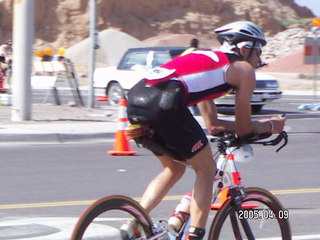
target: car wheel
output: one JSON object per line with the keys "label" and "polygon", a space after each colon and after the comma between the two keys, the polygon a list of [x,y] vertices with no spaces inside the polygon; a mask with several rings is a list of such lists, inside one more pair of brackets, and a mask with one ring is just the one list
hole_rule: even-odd
{"label": "car wheel", "polygon": [[264,105],[251,105],[252,111],[252,113],[257,113],[261,111],[263,106]]}
{"label": "car wheel", "polygon": [[108,88],[107,91],[107,95],[109,99],[109,104],[112,105],[118,105],[121,99],[124,98],[124,92],[120,84],[116,83],[112,83]]}

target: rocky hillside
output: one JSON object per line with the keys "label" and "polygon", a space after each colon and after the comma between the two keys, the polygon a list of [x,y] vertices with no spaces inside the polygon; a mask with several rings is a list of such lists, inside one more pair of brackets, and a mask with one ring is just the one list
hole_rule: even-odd
{"label": "rocky hillside", "polygon": [[[98,29],[103,30],[107,28],[114,28],[127,33],[141,40],[163,34],[171,33],[180,34],[193,34],[203,40],[212,38],[210,33],[213,28],[220,26],[228,22],[238,20],[250,20],[260,25],[270,37],[286,29],[292,24],[299,25],[303,25],[301,19],[313,17],[312,13],[307,9],[296,5],[293,0],[196,0],[129,0],[97,0],[98,10]],[[46,46],[56,47],[61,46],[69,47],[82,40],[88,36],[89,22],[89,0],[35,0],[36,4],[35,17],[35,48]],[[11,37],[12,29],[12,4],[13,0],[0,0],[0,20],[1,24],[0,33],[0,43]]]}

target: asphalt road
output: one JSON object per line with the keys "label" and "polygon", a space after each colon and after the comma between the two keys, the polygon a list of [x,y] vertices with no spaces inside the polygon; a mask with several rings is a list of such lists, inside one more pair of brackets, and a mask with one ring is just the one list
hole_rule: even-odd
{"label": "asphalt road", "polygon": [[[0,174],[1,178],[0,185],[0,239],[68,239],[76,220],[89,204],[94,200],[109,194],[122,194],[139,198],[147,184],[159,170],[160,165],[148,151],[131,146],[140,153],[136,156],[124,157],[108,156],[107,151],[112,149],[112,139],[106,139],[106,142],[90,142],[27,144],[5,144],[1,146]],[[320,239],[320,208],[319,202],[320,194],[319,163],[320,145],[320,129],[319,112],[306,112],[297,110],[297,106],[303,103],[308,103],[312,101],[312,97],[304,96],[290,96],[267,106],[263,111],[263,115],[287,113],[288,119],[286,129],[289,134],[289,143],[280,153],[275,153],[275,148],[269,147],[255,146],[255,161],[241,166],[245,186],[259,186],[270,190],[277,195],[283,204],[289,211],[293,235],[300,236],[293,239]],[[152,214],[153,218],[167,218],[177,203],[181,195],[191,190],[194,178],[193,170],[188,170],[182,180],[169,192],[168,196]],[[230,114],[226,118],[233,118]]]}

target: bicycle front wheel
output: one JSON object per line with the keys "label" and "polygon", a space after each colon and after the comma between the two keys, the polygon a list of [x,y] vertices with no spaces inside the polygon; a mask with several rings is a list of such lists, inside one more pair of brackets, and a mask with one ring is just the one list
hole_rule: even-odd
{"label": "bicycle front wheel", "polygon": [[279,200],[272,194],[266,190],[259,188],[245,188],[245,197],[242,201],[240,209],[236,210],[235,205],[231,199],[228,199],[222,207],[217,212],[210,228],[209,237],[210,240],[239,239],[250,239],[248,240],[269,238],[283,240],[292,240],[289,219],[289,211],[283,207]]}
{"label": "bicycle front wheel", "polygon": [[76,225],[72,234],[71,240],[106,239],[122,239],[120,229],[126,222],[135,221],[135,227],[134,231],[138,230],[139,232],[137,238],[145,239],[151,236],[151,231],[152,221],[149,216],[140,205],[140,204],[131,198],[119,195],[112,196],[108,196],[93,203],[81,216]]}

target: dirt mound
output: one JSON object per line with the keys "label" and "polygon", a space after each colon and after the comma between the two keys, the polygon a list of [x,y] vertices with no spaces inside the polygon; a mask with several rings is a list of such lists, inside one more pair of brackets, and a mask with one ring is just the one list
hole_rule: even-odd
{"label": "dirt mound", "polygon": [[290,73],[309,74],[313,73],[313,65],[308,65],[304,64],[304,48],[302,47],[296,51],[283,57],[271,62],[267,66],[263,68],[263,71],[268,72],[275,72]]}
{"label": "dirt mound", "polygon": [[219,44],[217,40],[212,36],[212,38],[198,36],[191,34],[164,34],[157,36],[156,36],[145,40],[142,42],[149,46],[189,46],[190,44],[191,39],[196,38],[199,40],[200,47],[204,47],[213,48],[219,47]]}
{"label": "dirt mound", "polygon": [[[99,41],[98,41],[100,48],[96,52],[96,60],[98,66],[109,65],[117,65],[120,59],[124,53],[128,48],[137,47],[142,47],[146,46],[145,44],[133,37],[127,34],[117,30],[112,29],[108,29],[99,33]],[[67,49],[66,56],[71,59],[74,64],[78,65],[87,65],[89,57],[89,48],[90,42],[88,38],[80,42]]]}
{"label": "dirt mound", "polygon": [[[128,48],[138,47],[155,46],[189,46],[191,39],[197,36],[190,34],[166,34],[148,39],[142,42],[135,38],[127,34],[117,30],[113,29],[108,29],[99,33],[99,42],[100,48],[96,52],[96,59],[98,67],[104,66],[117,65],[120,59],[124,53]],[[88,37],[86,39],[74,45],[67,49],[66,53],[66,57],[70,58],[74,64],[78,66],[82,65],[86,66],[88,63],[89,55],[89,45],[90,43]],[[217,41],[212,39],[200,38],[200,47],[216,47],[219,45]]]}

